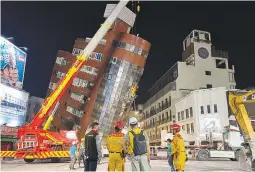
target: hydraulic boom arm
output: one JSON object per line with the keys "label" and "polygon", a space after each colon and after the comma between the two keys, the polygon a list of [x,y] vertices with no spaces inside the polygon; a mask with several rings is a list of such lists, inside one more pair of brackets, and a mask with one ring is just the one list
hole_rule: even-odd
{"label": "hydraulic boom arm", "polygon": [[[229,92],[228,98],[229,100],[229,105],[232,111],[235,116],[236,120],[239,125],[240,129],[240,131],[242,131],[244,139],[243,149],[243,153],[241,157],[242,159],[246,160],[246,163],[251,167],[252,171],[255,171],[255,136],[254,129],[252,125],[252,120],[255,116],[254,112],[249,111],[249,104],[253,109],[255,105],[251,105],[251,103],[255,103],[255,90],[252,90],[245,93],[235,93]],[[239,159],[240,161],[240,156]]]}
{"label": "hydraulic boom arm", "polygon": [[[40,127],[46,119],[47,118],[49,117],[49,121],[51,121],[53,117],[49,115],[54,107],[55,107],[56,103],[59,102],[66,90],[72,82],[75,77],[88,58],[89,56],[94,50],[100,41],[111,27],[111,26],[127,3],[128,3],[128,0],[121,0],[111,14],[101,26],[100,28],[89,43],[88,44],[82,53],[78,56],[77,55],[77,59],[71,68],[68,72],[62,79],[56,88],[44,102],[41,108],[33,120],[29,125],[29,127]],[[49,122],[45,123],[49,126]],[[46,126],[45,129],[47,128]]]}
{"label": "hydraulic boom arm", "polygon": [[[229,92],[229,104],[232,111],[235,116],[238,123],[241,129],[244,133],[246,138],[244,139],[247,140],[255,140],[255,138],[254,131],[252,126],[250,116],[251,118],[251,114],[248,114],[248,112],[244,104],[255,103],[255,90],[253,90],[245,94],[237,95],[231,92]],[[255,117],[255,114],[254,115]]]}

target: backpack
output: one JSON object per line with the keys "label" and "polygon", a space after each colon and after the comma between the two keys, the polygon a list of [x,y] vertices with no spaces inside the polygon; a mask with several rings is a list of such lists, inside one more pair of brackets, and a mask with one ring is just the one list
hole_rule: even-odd
{"label": "backpack", "polygon": [[133,152],[135,156],[139,155],[143,155],[143,154],[147,153],[147,146],[145,137],[143,133],[143,130],[140,130],[142,131],[138,134],[137,135],[134,131],[130,131],[133,135],[134,136],[134,140],[133,145],[134,145],[133,150]]}

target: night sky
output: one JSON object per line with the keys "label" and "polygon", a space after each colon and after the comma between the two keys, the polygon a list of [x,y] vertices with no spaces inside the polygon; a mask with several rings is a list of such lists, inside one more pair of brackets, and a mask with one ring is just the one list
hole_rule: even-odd
{"label": "night sky", "polygon": [[[177,60],[181,60],[182,46],[182,42],[187,35],[194,29],[204,30],[210,32],[212,37],[212,43],[218,49],[229,51],[230,63],[235,65],[236,72],[235,76],[237,84],[237,88],[243,88],[255,86],[254,72],[255,22],[255,2],[145,2],[140,2],[141,10],[137,17],[136,28],[136,32],[141,37],[151,42],[152,46],[145,69],[144,74],[141,80],[138,95],[143,95]],[[56,56],[58,50],[63,50],[72,52],[74,41],[77,37],[92,37],[104,21],[103,14],[107,3],[115,3],[113,2],[85,2],[1,2],[1,35],[7,37],[15,37],[14,45],[28,47],[28,54],[24,82],[24,89],[34,96],[45,97]],[[133,7],[130,2],[129,7]],[[140,96],[140,102],[143,96]]]}

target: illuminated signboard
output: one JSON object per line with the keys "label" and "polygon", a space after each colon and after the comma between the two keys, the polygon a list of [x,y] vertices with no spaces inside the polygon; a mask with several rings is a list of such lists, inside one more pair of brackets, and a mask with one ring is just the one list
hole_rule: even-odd
{"label": "illuminated signboard", "polygon": [[11,87],[5,86],[7,85],[0,84],[0,100],[1,104],[0,113],[0,125],[5,125],[11,127],[16,127],[21,126],[24,124],[26,115],[27,107],[27,105],[29,94],[23,91],[20,91]]}
{"label": "illuminated signboard", "polygon": [[26,59],[27,54],[21,50],[13,44],[4,38],[0,36],[0,46],[1,66],[1,83],[15,88],[22,89],[25,69]]}

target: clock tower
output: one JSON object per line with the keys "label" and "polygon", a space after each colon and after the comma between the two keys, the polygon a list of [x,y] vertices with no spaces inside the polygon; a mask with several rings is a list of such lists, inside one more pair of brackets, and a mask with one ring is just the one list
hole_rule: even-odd
{"label": "clock tower", "polygon": [[209,32],[197,30],[193,30],[185,39],[183,42],[183,47],[182,60],[188,64],[189,65],[193,65],[198,64],[202,65],[201,63],[210,63],[211,53],[211,36]]}

